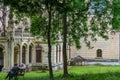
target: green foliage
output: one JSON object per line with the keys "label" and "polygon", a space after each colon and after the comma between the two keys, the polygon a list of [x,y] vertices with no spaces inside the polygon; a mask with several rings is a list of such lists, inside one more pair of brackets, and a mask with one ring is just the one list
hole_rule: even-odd
{"label": "green foliage", "polygon": [[85,7],[85,3],[84,0],[74,0],[73,3],[73,7],[76,8],[74,7],[79,7],[79,9],[83,9]]}
{"label": "green foliage", "polygon": [[[31,19],[31,26],[30,31],[33,35],[39,37],[37,38],[46,39],[47,35],[47,23],[46,18],[44,18],[40,15],[34,15],[36,16],[32,16]],[[42,36],[41,37],[41,35],[42,35]]]}
{"label": "green foliage", "polygon": [[[66,2],[64,5],[61,0],[28,0],[14,0],[10,1],[8,0],[4,0],[5,5],[10,5],[13,11],[17,14],[21,13],[24,15],[23,13],[25,13],[25,15],[31,16],[32,22],[31,20],[32,24],[31,30],[32,34],[39,36],[43,35],[43,39],[47,39],[45,38],[44,38],[46,34],[47,30],[46,26],[48,21],[46,16],[46,19],[42,16],[46,10],[48,10],[49,5],[54,4],[52,10],[52,20],[51,33],[51,37],[52,43],[56,43],[56,39],[57,41],[59,39],[57,34],[59,30],[61,33],[61,35],[63,35],[62,26],[62,14],[65,12],[67,12],[67,20],[68,32],[67,36],[68,40],[68,44],[72,45],[73,44],[75,43],[77,48],[81,48],[81,43],[79,40],[82,38],[84,38],[84,41],[89,48],[90,46],[91,41],[95,41],[97,40],[96,36],[99,36],[103,38],[108,39],[107,34],[109,28],[108,27],[109,22],[110,24],[111,18],[111,14],[108,14],[108,9],[107,4],[108,6],[108,0],[91,0],[90,2],[86,3],[85,4],[84,0],[66,0]],[[87,23],[89,14],[92,15],[87,11],[91,8],[90,7],[95,10],[94,16],[90,21],[90,26],[88,27]],[[114,18],[113,21],[116,21],[117,25],[118,24],[116,20],[118,20],[118,16],[117,18]],[[95,2],[95,6],[93,6],[92,7],[91,2]],[[91,40],[88,40],[88,38],[91,38]],[[38,18],[38,14],[40,15]],[[37,14],[37,18],[36,16]]]}
{"label": "green foliage", "polygon": [[41,10],[41,0],[11,0],[13,1],[9,0],[4,0],[4,4],[6,5],[10,5],[13,11],[14,10],[15,10],[19,12],[20,13],[29,13],[34,14],[34,12],[38,12],[38,14]]}
{"label": "green foliage", "polygon": [[[34,35],[40,38],[41,36],[43,41],[43,38],[48,44],[48,61],[49,65],[50,79],[53,80],[52,64],[51,61],[51,46],[52,40],[54,43],[54,38],[55,40],[54,36],[51,36],[51,22],[52,18],[51,13],[52,15],[52,9],[54,9],[52,5],[55,1],[56,0],[49,1],[51,0],[13,0],[9,2],[9,0],[5,0],[4,3],[6,5],[10,5],[11,10],[15,12],[13,13],[20,14],[21,14],[29,16],[31,19],[32,26],[30,32]],[[47,14],[44,18],[43,15],[46,13],[43,12],[47,12],[48,16]],[[53,34],[55,34],[54,31]]]}
{"label": "green foliage", "polygon": [[119,30],[120,28],[120,0],[113,0],[113,8],[112,6],[113,10],[112,8],[113,12],[112,10],[113,14],[113,18],[112,23],[113,29],[115,29]]}
{"label": "green foliage", "polygon": [[[108,13],[109,8],[107,6],[107,2],[109,1],[105,0],[92,0],[91,2],[85,3],[84,0],[80,1],[78,0],[74,0],[76,1],[71,1],[72,4],[69,5],[70,10],[68,11],[67,12],[68,16],[67,14],[68,20],[67,18],[68,34],[68,43],[71,45],[75,43],[75,44],[78,49],[81,48],[81,43],[84,43],[79,41],[82,39],[84,39],[84,41],[89,48],[92,48],[91,43],[93,41],[97,41],[97,38],[98,36],[104,38],[104,39],[108,39],[108,30],[110,29],[109,26],[110,21],[112,20],[111,15],[110,13],[109,15],[110,10]],[[91,11],[93,10],[96,12],[92,13],[89,11]],[[89,24],[88,26],[88,19],[90,19]],[[94,6],[92,5],[93,3],[94,5]]]}
{"label": "green foliage", "polygon": [[[31,27],[30,32],[35,36],[37,36],[37,38],[41,38],[42,40],[46,41],[47,37],[47,33],[48,27],[47,29],[48,23],[48,16],[49,8],[48,10],[49,5],[53,4],[55,4],[51,6],[53,6],[56,5],[58,1],[54,0],[50,1],[51,0],[14,0],[10,1],[8,0],[4,0],[4,4],[6,5],[10,5],[12,13],[13,11],[17,16],[19,21],[22,20],[22,17],[27,16],[31,18]],[[57,27],[57,23],[59,23],[56,17],[55,16],[59,15],[58,14],[58,13],[54,15],[55,11],[54,13],[54,8],[52,8],[53,13],[51,14],[53,14],[52,17],[54,17],[53,20],[52,19],[51,34],[51,43],[55,44],[57,39],[58,39],[57,36],[58,31],[59,29]],[[43,16],[44,15],[46,16]]]}

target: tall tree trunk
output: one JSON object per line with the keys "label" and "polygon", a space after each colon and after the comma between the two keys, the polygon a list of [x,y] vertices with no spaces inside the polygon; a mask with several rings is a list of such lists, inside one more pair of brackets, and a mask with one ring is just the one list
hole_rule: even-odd
{"label": "tall tree trunk", "polygon": [[[66,49],[67,37],[67,24],[66,26],[67,20],[67,13],[64,8],[63,19],[63,73],[64,71],[63,76],[67,76],[68,74],[67,61],[67,53]],[[63,0],[63,4],[65,4],[65,0]]]}
{"label": "tall tree trunk", "polygon": [[51,5],[49,5],[49,9],[48,13],[49,15],[48,28],[47,34],[48,44],[48,58],[49,70],[50,80],[54,80],[52,67],[51,54],[51,38],[50,40],[51,33],[50,35],[51,27]]}

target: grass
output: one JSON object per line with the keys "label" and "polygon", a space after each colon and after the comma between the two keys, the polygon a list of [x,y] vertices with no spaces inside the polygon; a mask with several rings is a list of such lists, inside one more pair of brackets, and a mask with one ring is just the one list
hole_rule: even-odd
{"label": "grass", "polygon": [[[120,66],[73,66],[75,67],[71,67],[69,70],[69,74],[70,72],[71,77],[66,78],[62,78],[62,72],[54,72],[54,74],[55,80],[120,80]],[[34,72],[30,72],[28,74],[28,72],[26,73],[24,79],[22,76],[18,78],[20,79],[18,80],[49,80],[49,73],[47,72],[43,72],[45,73],[38,71]],[[5,77],[7,73],[0,73],[0,80],[3,80]]]}

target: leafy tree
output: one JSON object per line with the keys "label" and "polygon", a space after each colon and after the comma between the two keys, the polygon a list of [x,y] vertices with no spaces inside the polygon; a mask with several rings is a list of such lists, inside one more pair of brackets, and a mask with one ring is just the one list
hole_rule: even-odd
{"label": "leafy tree", "polygon": [[[84,41],[89,48],[92,48],[90,44],[92,42],[90,41],[95,41],[97,40],[97,36],[107,39],[108,39],[108,35],[107,37],[109,26],[108,24],[110,23],[111,19],[109,12],[107,8],[108,4],[107,5],[108,1],[104,0],[92,0],[87,2],[86,4],[84,0],[63,0],[63,2],[61,3],[59,3],[58,10],[61,15],[62,13],[63,19],[63,28],[62,33],[64,34],[61,34],[63,38],[63,60],[64,76],[66,76],[68,75],[67,66],[67,60],[66,43],[68,43],[70,45],[75,44],[78,49],[81,48],[81,43],[83,43],[79,40],[84,39]],[[93,10],[95,12],[90,12]],[[93,7],[92,8],[92,9],[89,8]],[[89,21],[89,26],[88,24]]]}
{"label": "leafy tree", "polygon": [[118,30],[120,29],[120,7],[119,3],[120,5],[120,0],[113,0],[111,1],[112,3],[112,8],[111,6],[112,10],[113,17],[112,21],[112,25],[113,29]]}
{"label": "leafy tree", "polygon": [[[48,57],[49,69],[50,79],[52,80],[54,79],[53,76],[52,64],[51,59],[51,41],[52,43],[51,38],[51,27],[52,11],[53,7],[54,9],[53,5],[55,1],[56,0],[49,1],[51,0],[11,0],[13,1],[8,0],[4,0],[4,4],[6,5],[10,5],[11,10],[19,16],[21,17],[21,15],[24,16],[30,16],[28,17],[32,18],[32,26],[31,31],[34,35],[38,35],[43,36],[43,38],[47,39],[48,47]],[[48,15],[47,17],[42,17],[43,14],[44,16],[44,11],[47,11]],[[47,24],[47,25],[44,24],[48,23]],[[42,30],[44,29],[45,31]]]}
{"label": "leafy tree", "polygon": [[[87,19],[83,19],[83,17],[86,18],[83,16],[81,16],[81,14],[83,15],[88,9],[87,10],[87,6],[84,5],[84,0],[81,1],[77,0],[71,1],[73,0],[62,0],[64,1],[60,1],[57,6],[56,6],[59,13],[60,14],[62,15],[62,24],[63,26],[61,34],[62,33],[61,35],[63,39],[63,70],[64,74],[63,75],[64,77],[69,76],[67,66],[67,53],[66,51],[67,43],[71,44],[72,43],[76,43],[76,45],[78,48],[80,44],[79,41],[81,36],[79,34],[81,33],[79,32],[76,31],[80,30],[79,26],[80,28],[81,26],[80,27],[80,23],[84,25],[86,25],[82,23],[84,23],[88,20]],[[76,33],[74,32],[77,32],[77,34],[76,36]],[[79,14],[80,12],[80,16]]]}
{"label": "leafy tree", "polygon": [[[46,24],[47,27],[44,27],[44,29],[47,28],[48,30],[46,31],[47,37],[46,37],[48,40],[48,44],[50,52],[51,52],[51,41],[50,36],[55,36],[55,34],[50,34],[52,28],[54,27],[51,27],[51,10],[54,11],[54,9],[57,10],[59,15],[62,16],[62,23],[63,27],[62,31],[60,28],[54,28],[57,30],[61,31],[61,35],[63,39],[63,58],[64,76],[67,76],[68,74],[67,63],[67,59],[66,44],[68,43],[69,45],[76,44],[77,49],[78,48],[82,48],[81,47],[80,43],[81,45],[80,39],[84,39],[84,43],[85,42],[87,46],[91,48],[90,43],[91,39],[92,41],[96,41],[97,40],[96,36],[98,36],[102,37],[106,39],[109,37],[107,37],[108,29],[108,23],[110,23],[111,18],[109,12],[106,10],[110,10],[107,7],[109,3],[108,2],[107,0],[91,0],[87,2],[89,3],[85,3],[85,0],[49,0],[45,0],[44,3],[46,7],[46,9],[49,15],[48,18],[48,20],[42,19],[37,21],[43,22],[40,24],[44,26],[44,24],[47,20],[49,22],[47,26]],[[41,0],[28,0],[30,1],[24,0],[11,0],[13,1],[8,0],[4,0],[4,2],[11,5],[12,9],[18,13],[18,12],[25,13],[32,15],[38,13],[36,14],[40,14],[40,16],[34,16],[37,17],[42,17],[40,13],[42,13],[44,9],[42,8],[45,7],[41,5]],[[50,53],[48,53],[48,56],[50,62],[51,57]],[[52,77],[52,70],[49,64],[50,69],[50,73]],[[39,34],[46,34],[43,32],[44,33],[33,32],[34,34],[38,33]],[[87,24],[89,17],[90,19],[89,24],[88,26],[88,22]],[[39,28],[37,28],[38,24],[36,24],[36,27],[39,31]],[[55,4],[54,7],[50,4]],[[33,20],[34,21],[36,18],[33,19]],[[32,30],[36,31],[35,29]],[[57,24],[56,22],[55,26]],[[59,24],[59,19],[58,22]],[[54,19],[56,19],[55,17]],[[91,12],[92,11],[94,12]]]}

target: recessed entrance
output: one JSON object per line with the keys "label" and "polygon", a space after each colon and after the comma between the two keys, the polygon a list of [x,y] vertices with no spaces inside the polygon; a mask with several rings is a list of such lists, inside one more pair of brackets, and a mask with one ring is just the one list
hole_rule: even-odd
{"label": "recessed entrance", "polygon": [[0,70],[1,72],[3,65],[4,67],[4,59],[3,50],[4,49],[0,48]]}

